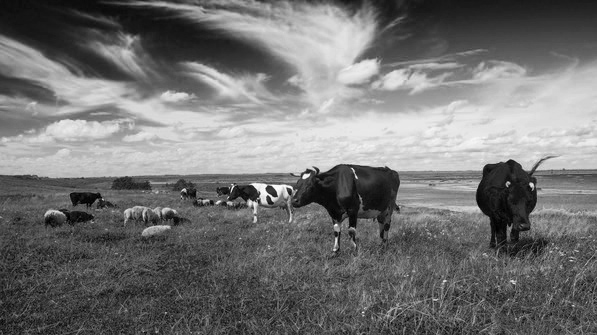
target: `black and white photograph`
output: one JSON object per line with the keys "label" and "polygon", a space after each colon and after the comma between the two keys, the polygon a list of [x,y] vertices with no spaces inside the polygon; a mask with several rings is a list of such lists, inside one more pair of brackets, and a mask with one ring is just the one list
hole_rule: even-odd
{"label": "black and white photograph", "polygon": [[597,2],[582,0],[87,0],[0,0],[0,334],[597,334]]}

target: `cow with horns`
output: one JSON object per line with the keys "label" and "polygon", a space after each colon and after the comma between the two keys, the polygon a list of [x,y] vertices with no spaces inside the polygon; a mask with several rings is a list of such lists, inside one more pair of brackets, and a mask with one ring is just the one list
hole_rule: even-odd
{"label": "cow with horns", "polygon": [[521,231],[530,230],[531,226],[529,215],[535,207],[537,202],[537,181],[533,174],[542,162],[557,156],[546,156],[537,161],[529,172],[524,171],[521,165],[514,160],[484,165],[483,174],[476,193],[476,201],[482,212],[490,218],[491,235],[490,244],[491,248],[503,246],[506,242],[507,227],[513,225],[510,234],[510,242],[517,242]]}
{"label": "cow with horns", "polygon": [[287,211],[289,218],[288,222],[291,223],[293,218],[292,212],[293,212],[291,201],[292,201],[293,188],[291,186],[282,184],[278,185],[258,183],[254,183],[247,185],[243,185],[231,184],[230,191],[227,200],[231,201],[239,197],[246,201],[249,208],[253,208],[253,224],[258,222],[257,216],[259,205],[267,208],[282,207]]}
{"label": "cow with horns", "polygon": [[348,216],[349,222],[348,234],[356,251],[357,250],[356,235],[357,218],[376,218],[379,223],[379,235],[385,245],[387,241],[393,212],[396,207],[397,194],[400,184],[399,176],[397,172],[387,167],[374,167],[342,164],[334,167],[328,171],[320,173],[318,168],[308,169],[299,175],[290,174],[301,178],[297,181],[293,198],[292,205],[298,208],[314,202],[323,206],[329,214],[332,220],[335,238],[333,252],[337,253],[340,249],[341,224]]}

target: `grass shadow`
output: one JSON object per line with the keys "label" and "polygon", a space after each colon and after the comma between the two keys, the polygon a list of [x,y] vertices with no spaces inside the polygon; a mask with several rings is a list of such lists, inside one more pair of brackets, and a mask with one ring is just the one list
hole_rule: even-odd
{"label": "grass shadow", "polygon": [[127,234],[123,232],[103,231],[95,231],[82,231],[80,234],[79,239],[85,242],[100,243],[116,243],[120,241],[128,238]]}
{"label": "grass shadow", "polygon": [[522,238],[516,243],[508,246],[508,253],[510,257],[523,258],[530,256],[538,256],[543,254],[545,247],[549,245],[550,241],[544,238],[539,238],[535,239],[529,238]]}

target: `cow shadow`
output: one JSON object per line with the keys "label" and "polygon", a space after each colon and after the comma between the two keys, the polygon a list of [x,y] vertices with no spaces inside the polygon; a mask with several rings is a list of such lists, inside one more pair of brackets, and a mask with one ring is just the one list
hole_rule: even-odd
{"label": "cow shadow", "polygon": [[545,249],[550,243],[549,239],[542,238],[538,238],[534,239],[530,238],[521,238],[518,242],[508,245],[507,253],[510,257],[517,258],[525,258],[531,256],[533,257],[542,255],[544,253]]}

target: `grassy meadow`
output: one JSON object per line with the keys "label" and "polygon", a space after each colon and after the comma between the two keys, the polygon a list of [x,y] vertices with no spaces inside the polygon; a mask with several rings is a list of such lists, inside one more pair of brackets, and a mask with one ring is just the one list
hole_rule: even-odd
{"label": "grassy meadow", "polygon": [[[163,185],[177,181],[178,176],[150,177],[159,194],[109,190],[112,178],[34,179],[0,178],[0,334],[121,334],[143,333],[214,334],[327,334],[331,333],[394,334],[597,334],[597,194],[571,191],[561,195],[547,192],[573,180],[567,189],[573,189],[575,179],[538,177],[546,191],[532,216],[532,230],[521,234],[521,241],[499,254],[489,248],[489,221],[477,210],[446,210],[474,206],[474,191],[469,187],[479,180],[476,175],[401,175],[403,184],[397,198],[403,210],[394,216],[387,246],[380,246],[377,223],[359,219],[357,233],[360,249],[353,253],[344,222],[340,254],[332,258],[333,234],[330,218],[318,204],[295,209],[295,221],[288,225],[285,210],[263,209],[255,225],[248,209],[232,210],[216,207],[197,208],[180,200],[177,192],[167,192]],[[99,192],[108,200],[121,206],[116,210],[93,210],[96,222],[45,229],[42,215],[49,208],[71,208],[67,194],[75,190]],[[142,223],[123,225],[122,210],[135,205],[173,207],[192,222],[174,227],[165,237],[141,238]],[[294,183],[296,178],[275,174],[255,176],[193,176],[186,179],[197,183],[200,196],[216,199],[215,188],[236,181],[264,181]],[[596,182],[594,176],[586,176],[577,184],[591,190]]]}

